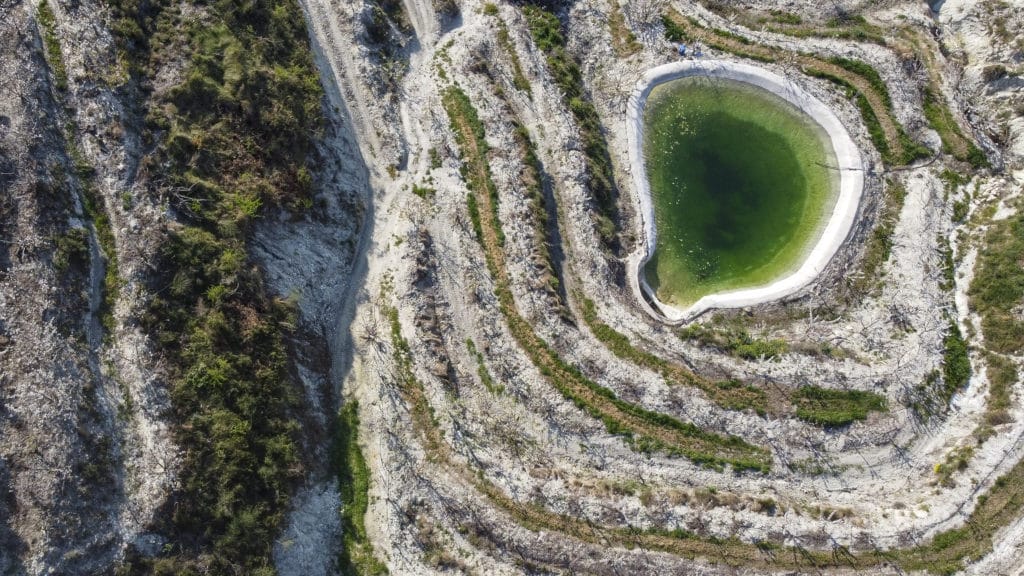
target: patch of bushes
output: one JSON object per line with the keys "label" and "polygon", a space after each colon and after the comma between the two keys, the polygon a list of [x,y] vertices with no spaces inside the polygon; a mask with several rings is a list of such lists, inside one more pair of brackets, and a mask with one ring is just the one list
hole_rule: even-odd
{"label": "patch of bushes", "polygon": [[418,184],[414,184],[412,188],[412,193],[424,200],[428,200],[433,199],[436,194],[436,189],[428,186],[423,186]]}
{"label": "patch of bushes", "polygon": [[836,427],[849,425],[856,421],[865,420],[871,411],[887,411],[887,403],[885,398],[875,393],[856,390],[842,390],[828,389],[816,386],[802,386],[793,395],[797,417],[808,422],[825,427]]}
{"label": "patch of bushes", "polygon": [[965,470],[974,454],[975,450],[975,446],[962,446],[950,451],[946,456],[943,462],[936,464],[934,471],[937,477],[937,482],[941,485],[947,487],[955,486],[952,478],[955,473]]}
{"label": "patch of bushes", "polygon": [[371,7],[370,20],[367,24],[367,32],[371,41],[377,44],[386,45],[391,44],[392,28],[403,34],[412,33],[412,26],[407,14],[402,0],[370,0]]}
{"label": "patch of bushes", "polygon": [[963,338],[959,327],[955,321],[950,321],[949,330],[943,341],[944,348],[942,369],[944,382],[943,397],[944,403],[948,405],[949,401],[955,393],[966,386],[971,376],[971,366],[967,344]]}
{"label": "patch of bushes", "polygon": [[951,112],[941,99],[931,87],[924,89],[923,100],[923,110],[926,118],[931,125],[938,133],[943,144],[943,151],[952,154],[956,159],[968,162],[973,168],[978,169],[984,168],[990,165],[984,153],[971,141],[965,137]]}
{"label": "patch of bushes", "polygon": [[772,359],[784,354],[788,349],[786,340],[754,338],[744,329],[731,329],[717,330],[698,324],[691,324],[679,330],[676,334],[683,340],[694,341],[704,346],[712,347],[736,357],[749,360]]}
{"label": "patch of bushes", "polygon": [[770,20],[776,22],[783,24],[796,25],[801,24],[803,20],[800,15],[780,10],[770,10]]}
{"label": "patch of bushes", "polygon": [[89,261],[89,254],[88,231],[83,228],[72,228],[64,234],[59,235],[54,238],[54,248],[53,263],[56,270],[62,272],[74,267],[83,268],[87,266]]}
{"label": "patch of bushes", "polygon": [[[311,205],[312,179],[305,162],[322,127],[322,90],[314,67],[301,9],[291,0],[246,3],[218,0],[204,5],[207,17],[178,31],[188,44],[183,82],[148,104],[148,137],[158,138],[156,151],[142,162],[153,193],[161,195],[179,221],[160,250],[151,287],[152,299],[142,323],[168,360],[176,443],[186,450],[178,489],[160,529],[170,537],[169,555],[156,561],[181,573],[200,570],[216,573],[272,573],[271,551],[296,481],[304,475],[298,441],[297,388],[290,370],[286,340],[297,320],[293,303],[269,298],[259,270],[247,260],[246,243],[252,220],[271,210],[303,210]],[[170,57],[163,44],[150,38],[164,4],[110,0],[120,42],[140,75]]]}
{"label": "patch of bushes", "polygon": [[990,352],[985,355],[987,367],[987,376],[989,383],[989,389],[986,407],[986,425],[995,426],[1013,421],[1008,411],[1011,406],[1011,395],[1013,388],[1020,379],[1017,365],[1013,360]]}
{"label": "patch of bushes", "polygon": [[666,39],[673,42],[688,42],[692,40],[687,30],[680,25],[673,19],[666,15],[662,15],[661,19],[664,29],[664,34]]}

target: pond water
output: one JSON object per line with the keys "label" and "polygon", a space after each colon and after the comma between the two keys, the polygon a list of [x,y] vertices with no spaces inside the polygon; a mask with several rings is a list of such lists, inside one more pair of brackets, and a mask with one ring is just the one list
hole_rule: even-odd
{"label": "pond water", "polygon": [[706,294],[765,285],[798,269],[825,227],[838,195],[839,178],[828,135],[815,121],[787,101],[762,88],[734,80],[697,76],[671,80],[653,88],[644,107],[644,156],[655,216],[657,240],[653,255],[644,269],[646,280],[662,302],[677,307],[690,305]]}

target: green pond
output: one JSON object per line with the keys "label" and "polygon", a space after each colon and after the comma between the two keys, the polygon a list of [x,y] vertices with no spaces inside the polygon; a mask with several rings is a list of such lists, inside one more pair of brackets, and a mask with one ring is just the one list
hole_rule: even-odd
{"label": "green pond", "polygon": [[768,284],[799,268],[827,222],[838,194],[838,176],[827,167],[836,165],[827,134],[816,122],[787,101],[761,88],[743,82],[705,77],[689,77],[663,83],[651,91],[644,109],[644,151],[657,228],[655,252],[645,268],[646,279],[660,301],[678,307],[688,306],[706,294]]}

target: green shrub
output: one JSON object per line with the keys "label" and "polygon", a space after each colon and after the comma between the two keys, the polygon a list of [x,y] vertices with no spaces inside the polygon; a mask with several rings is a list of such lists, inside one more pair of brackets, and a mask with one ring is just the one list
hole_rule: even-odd
{"label": "green shrub", "polygon": [[885,398],[874,393],[856,390],[842,390],[828,389],[810,385],[800,387],[793,396],[797,417],[813,424],[829,427],[846,426],[856,421],[866,419],[870,411],[887,411],[887,403]]}
{"label": "green shrub", "polygon": [[666,39],[673,42],[687,42],[691,40],[690,36],[683,27],[676,23],[673,19],[666,15],[663,15],[661,19],[664,27],[664,34]]}
{"label": "green shrub", "polygon": [[746,330],[738,329],[730,329],[720,330],[711,328],[698,324],[692,324],[679,330],[677,334],[681,339],[695,341],[702,345],[716,348],[731,355],[749,360],[768,359],[776,358],[788,350],[788,345],[786,341],[779,339],[765,339],[752,337]]}
{"label": "green shrub", "polygon": [[971,375],[971,366],[967,344],[963,338],[958,325],[955,321],[950,321],[948,334],[944,338],[943,371],[945,390],[944,398],[946,405],[954,394],[967,385]]}
{"label": "green shrub", "polygon": [[58,236],[54,239],[55,249],[53,257],[54,267],[59,271],[65,271],[72,267],[83,268],[87,266],[89,261],[89,254],[88,231],[83,228],[73,228],[64,234]]}
{"label": "green shrub", "polygon": [[[149,70],[165,61],[170,39],[186,44],[184,80],[150,103],[146,125],[162,138],[145,163],[155,189],[181,219],[157,257],[149,307],[143,323],[168,361],[176,443],[184,448],[185,456],[173,512],[160,528],[172,539],[174,554],[161,560],[182,571],[266,573],[272,565],[271,551],[295,484],[304,472],[298,443],[297,388],[290,372],[286,337],[296,322],[294,304],[269,298],[258,269],[248,262],[246,243],[252,220],[271,210],[300,210],[310,205],[312,178],[305,163],[322,128],[321,106],[323,93],[313,64],[302,10],[291,0],[251,3],[215,0],[207,4],[204,18],[181,28],[175,36],[153,34],[160,26],[169,29],[173,13],[164,2],[138,3],[131,0],[109,0],[120,47],[127,55],[133,75],[143,81]],[[107,251],[101,226],[96,226],[101,245]]]}

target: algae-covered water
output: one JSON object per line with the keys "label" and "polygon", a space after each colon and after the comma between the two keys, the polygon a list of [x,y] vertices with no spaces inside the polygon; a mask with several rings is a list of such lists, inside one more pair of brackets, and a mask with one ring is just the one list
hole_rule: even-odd
{"label": "algae-covered water", "polygon": [[705,77],[676,79],[653,88],[644,110],[644,154],[655,214],[657,238],[654,254],[645,267],[646,280],[662,302],[676,306],[688,306],[706,294],[768,284],[799,268],[827,222],[837,197],[838,176],[827,134],[817,123],[790,103],[768,91],[743,82]]}

